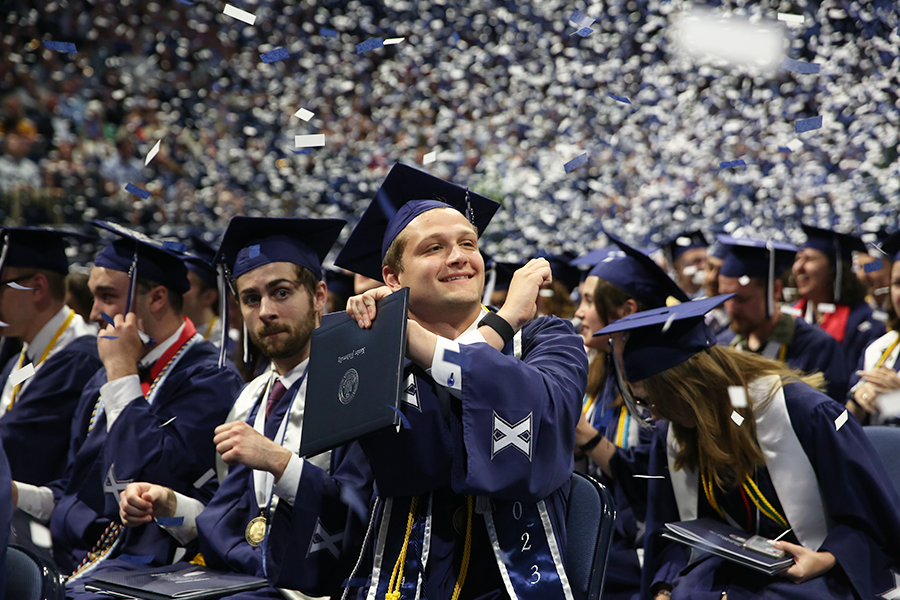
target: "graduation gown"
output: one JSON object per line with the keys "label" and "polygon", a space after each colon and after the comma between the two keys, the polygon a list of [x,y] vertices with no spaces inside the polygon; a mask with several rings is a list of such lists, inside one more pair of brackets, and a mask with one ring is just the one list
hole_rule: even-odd
{"label": "graduation gown", "polygon": [[[858,363],[866,347],[873,341],[885,333],[885,325],[874,318],[874,310],[864,301],[850,307],[840,304],[835,305],[839,310],[849,308],[845,322],[835,321],[839,313],[837,312],[823,315],[819,327],[826,331],[840,343],[843,350],[848,370]],[[805,312],[808,303],[805,298],[793,306]],[[835,331],[836,326],[841,331]]]}
{"label": "graduation gown", "polygon": [[[219,370],[217,348],[195,336],[195,341],[168,371],[156,390],[151,405],[142,397],[136,398],[123,409],[107,433],[106,411],[99,411],[89,433],[89,425],[98,400],[100,387],[107,382],[105,370],[100,370],[85,387],[73,424],[72,442],[65,476],[51,484],[56,502],[50,521],[54,557],[63,573],[73,571],[98,540],[111,520],[118,522],[118,493],[131,481],[143,481],[157,483],[204,502],[209,501],[216,487],[216,478],[206,476],[215,472],[214,428],[223,422],[242,384],[241,376],[230,363]],[[144,564],[161,565],[171,561],[176,545],[173,538],[153,524],[125,530],[112,557],[127,555]]]}
{"label": "graduation gown", "polygon": [[[410,363],[406,365],[407,385],[401,395],[401,411],[409,427],[359,440],[372,468],[378,496],[372,507],[366,549],[349,584],[360,587],[359,597],[383,597],[403,544],[413,496],[418,498],[404,569],[403,598],[421,597],[436,600],[450,598],[458,576],[467,518],[467,496],[477,497],[473,502],[471,558],[461,597],[497,597],[525,592],[544,599],[572,597],[565,574],[562,554],[566,547],[565,510],[573,464],[574,433],[586,384],[587,362],[581,339],[567,322],[555,317],[543,317],[526,325],[502,353],[484,343],[462,344],[456,360],[460,373],[460,397],[453,397],[424,370]],[[309,531],[292,530],[286,534],[295,552],[303,553],[309,545]]]}
{"label": "graduation gown", "polygon": [[6,561],[7,547],[10,540],[10,527],[12,519],[13,507],[11,493],[12,479],[8,461],[2,444],[0,444],[0,600],[4,600],[6,596],[7,572]]}
{"label": "graduation gown", "polygon": [[[0,418],[0,439],[7,450],[10,471],[14,480],[41,486],[62,476],[66,466],[73,417],[81,395],[91,377],[103,366],[98,356],[95,335],[85,335],[74,339],[61,349],[51,354],[36,370],[34,375],[22,385],[13,407]],[[0,380],[5,382],[17,367],[18,355],[9,360],[0,376]]]}
{"label": "graduation gown", "polygon": [[[667,522],[715,515],[701,491],[696,472],[671,468],[676,444],[665,421],[658,424],[652,444],[650,472],[663,478],[650,480],[643,594],[646,598],[655,582],[674,584],[673,598],[718,599],[725,590],[730,600],[745,598],[872,598],[895,587],[891,569],[897,569],[900,556],[900,501],[881,462],[857,421],[852,416],[837,430],[835,420],[844,410],[843,406],[802,383],[789,383],[774,395],[767,408],[755,411],[758,441],[767,459],[766,467],[757,469],[756,482],[764,496],[785,516],[793,531],[785,539],[819,551],[829,551],[836,557],[836,565],[825,574],[798,585],[782,577],[768,577],[747,569],[740,569],[717,557],[707,556],[689,565],[689,547],[660,538],[660,528]],[[769,376],[751,384],[751,400],[757,407],[776,378]],[[771,538],[782,533],[781,528],[764,516],[759,523],[759,534]],[[727,512],[739,525],[744,520],[740,510]]]}
{"label": "graduation gown", "polygon": [[[896,342],[900,332],[894,331],[889,331],[867,346],[857,366],[850,379],[850,389],[855,388],[860,382],[860,377],[856,371],[874,369],[878,364],[883,354]],[[872,414],[867,424],[893,424],[900,418],[900,414],[889,414],[878,411]],[[900,372],[900,344],[896,344],[881,365]]]}
{"label": "graduation gown", "polygon": [[[342,497],[358,485],[369,486],[360,502],[368,502],[371,495],[371,473],[358,443],[305,460],[294,508],[274,496],[267,512],[270,532],[286,530],[293,526],[309,530],[310,543],[285,563],[286,548],[271,543],[271,535],[259,546],[251,546],[244,537],[247,524],[260,513],[255,492],[253,470],[243,465],[232,467],[214,496],[197,518],[199,547],[207,566],[218,569],[268,577],[273,585],[236,596],[242,598],[283,598],[276,587],[294,589],[313,596],[339,594],[340,584],[352,568],[364,532],[365,514],[359,517],[349,513]],[[279,427],[287,411],[292,410],[283,445],[294,452],[299,451],[299,438],[302,427],[305,387],[302,377],[293,384],[275,406],[264,427],[265,436],[276,441]],[[235,406],[249,404],[243,400],[253,398],[247,421],[253,425],[265,391],[269,373],[265,373],[246,386]]]}

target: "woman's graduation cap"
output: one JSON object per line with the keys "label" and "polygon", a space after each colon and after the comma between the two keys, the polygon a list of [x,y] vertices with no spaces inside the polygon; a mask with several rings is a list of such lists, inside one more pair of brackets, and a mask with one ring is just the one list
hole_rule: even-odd
{"label": "woman's graduation cap", "polygon": [[628,293],[648,308],[656,308],[666,306],[668,299],[673,297],[680,302],[686,302],[690,299],[669,276],[649,257],[638,250],[626,244],[607,232],[607,236],[621,250],[621,254],[611,253],[592,268],[587,276],[596,276],[618,287]]}
{"label": "woman's graduation cap", "polygon": [[69,260],[66,251],[71,241],[80,242],[92,241],[93,237],[77,232],[57,229],[34,227],[5,227],[0,234],[0,242],[2,246],[0,253],[0,274],[5,267],[47,270],[64,275],[68,274]]}
{"label": "woman's graduation cap", "polygon": [[844,261],[852,262],[852,252],[856,251],[866,253],[866,246],[859,237],[849,234],[845,234],[808,225],[800,224],[807,236],[807,240],[803,247],[816,249],[824,253],[835,268],[834,293],[834,302],[840,302],[840,291],[842,286],[843,268]]}
{"label": "woman's graduation cap", "polygon": [[382,281],[382,263],[388,248],[393,241],[414,218],[427,211],[439,208],[452,208],[463,213],[477,229],[480,236],[500,206],[499,203],[454,184],[408,166],[398,163],[393,167],[351,234],[335,261],[335,265],[378,281]]}
{"label": "woman's graduation cap", "polygon": [[775,310],[773,303],[774,289],[774,281],[787,269],[791,266],[798,248],[790,244],[776,242],[734,238],[730,236],[719,234],[716,243],[724,249],[723,262],[719,271],[720,276],[739,278],[746,277],[764,279],[767,283],[766,306],[767,316],[771,316]]}
{"label": "woman's graduation cap", "polygon": [[708,248],[708,242],[700,230],[695,230],[681,233],[662,244],[667,258],[671,266],[674,270],[674,263],[680,256],[689,250],[697,248]]}

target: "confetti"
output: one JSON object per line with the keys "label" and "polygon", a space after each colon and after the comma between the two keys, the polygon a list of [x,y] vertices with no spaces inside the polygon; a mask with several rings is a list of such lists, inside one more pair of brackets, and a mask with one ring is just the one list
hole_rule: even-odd
{"label": "confetti", "polygon": [[52,548],[52,539],[50,530],[45,526],[39,523],[29,520],[31,541],[37,546],[41,548]]}
{"label": "confetti", "polygon": [[115,323],[113,318],[107,314],[103,312],[101,312],[101,317],[104,321],[113,326],[115,326]]}
{"label": "confetti", "polygon": [[18,290],[27,291],[33,290],[33,288],[27,287],[13,281],[7,284],[10,288]]}
{"label": "confetti", "polygon": [[575,32],[575,34],[581,37],[586,37],[591,33],[593,32],[593,28],[585,27]]}
{"label": "confetti", "polygon": [[621,96],[616,95],[610,92],[608,92],[608,96],[613,99],[619,102],[627,104],[631,104],[630,100],[627,97]]}
{"label": "confetti", "polygon": [[30,363],[15,371],[9,378],[10,385],[14,387],[25,381],[34,375],[35,371],[33,363]]}
{"label": "confetti", "polygon": [[244,22],[250,25],[255,25],[256,16],[248,12],[227,3],[223,11],[226,15]]}
{"label": "confetti", "polygon": [[588,153],[583,153],[575,158],[566,163],[565,163],[564,167],[567,174],[571,172],[581,166],[587,163],[588,159]]}
{"label": "confetti", "polygon": [[864,273],[870,273],[878,271],[882,268],[883,264],[880,258],[872,262],[870,262],[864,265]]}
{"label": "confetti", "polygon": [[849,415],[848,411],[846,409],[834,420],[836,431],[839,431],[846,422],[848,421]]}
{"label": "confetti", "polygon": [[890,292],[890,287],[882,287],[878,288],[874,288],[873,293],[877,295],[881,295],[886,294]]}
{"label": "confetti", "polygon": [[789,147],[785,146],[779,146],[778,149],[779,152],[787,153],[791,153],[792,151]]}
{"label": "confetti", "polygon": [[166,426],[170,424],[177,419],[177,415],[176,415],[159,425],[159,429]]}
{"label": "confetti", "polygon": [[793,152],[797,152],[803,148],[803,142],[798,139],[794,139],[787,144],[787,147]]}
{"label": "confetti", "polygon": [[332,28],[321,27],[319,31],[319,35],[323,37],[331,38],[335,38],[338,36],[338,32]]}
{"label": "confetti", "polygon": [[697,266],[692,265],[688,265],[683,269],[683,273],[684,275],[689,277],[694,275],[698,270]]}
{"label": "confetti", "polygon": [[301,108],[296,112],[292,115],[304,121],[309,121],[314,115],[314,113],[304,108]]}
{"label": "confetti", "polygon": [[831,303],[820,303],[816,305],[816,309],[821,313],[834,313],[836,309],[835,305]]}
{"label": "confetti", "polygon": [[746,162],[741,159],[738,160],[723,162],[722,161],[719,165],[722,169],[734,167],[746,166]]}
{"label": "confetti", "polygon": [[780,307],[780,311],[785,314],[789,315],[793,317],[798,318],[802,317],[802,310],[788,305],[783,305]]}
{"label": "confetti", "polygon": [[750,283],[751,279],[746,275],[742,275],[738,280],[739,284],[742,286],[746,286]]}
{"label": "confetti", "polygon": [[356,45],[357,54],[361,54],[371,50],[383,47],[383,41],[381,37],[376,37]]}
{"label": "confetti", "polygon": [[736,409],[739,408],[746,408],[748,405],[746,390],[743,386],[729,386],[727,390],[732,407]]}
{"label": "confetti", "polygon": [[400,423],[403,429],[410,429],[411,425],[405,415],[397,408],[389,404],[385,405],[399,415]]}
{"label": "confetti", "polygon": [[147,154],[144,165],[147,166],[152,159],[157,155],[160,149],[161,141],[162,140],[158,140],[151,150]]}
{"label": "confetti", "polygon": [[311,150],[307,149],[302,149],[304,150],[292,150],[293,153],[299,155],[309,155],[311,154]]}
{"label": "confetti", "polygon": [[194,6],[195,4],[189,0],[177,0],[181,3],[190,6]]}
{"label": "confetti", "polygon": [[437,151],[433,151],[426,153],[423,157],[423,165],[427,165],[435,162],[437,158]]}
{"label": "confetti", "polygon": [[741,426],[744,421],[744,417],[737,412],[738,411],[733,411],[731,415],[731,420],[739,427]]}
{"label": "confetti", "polygon": [[669,329],[674,321],[675,315],[673,312],[673,314],[669,316],[663,325],[661,333],[665,334]]}
{"label": "confetti", "polygon": [[103,335],[105,336],[100,336],[100,339],[114,340],[119,339],[118,336],[109,336]]}
{"label": "confetti", "polygon": [[405,40],[406,39],[402,37],[400,38],[389,38],[384,40],[383,43],[384,46],[393,45],[399,44]]}
{"label": "confetti", "polygon": [[649,479],[665,479],[665,476],[635,474],[634,473],[633,478]]}
{"label": "confetti", "polygon": [[872,323],[868,321],[864,321],[857,326],[858,331],[863,332],[867,331],[873,327]]}
{"label": "confetti", "polygon": [[311,134],[307,135],[295,135],[295,147],[299,148],[316,147],[322,147],[325,143],[325,138],[324,134]]}
{"label": "confetti", "polygon": [[579,11],[575,10],[569,18],[569,23],[574,27],[580,29],[588,27],[595,22],[594,18],[586,16]]}
{"label": "confetti", "polygon": [[159,526],[166,527],[176,527],[184,525],[184,517],[159,517],[155,519]]}
{"label": "confetti", "polygon": [[[875,320],[883,323],[887,321],[888,315],[885,311],[875,310],[872,315],[872,318]],[[878,289],[884,289],[888,291],[882,293],[888,293],[891,288],[880,288]],[[877,289],[876,292],[877,295]]]}
{"label": "confetti", "polygon": [[458,33],[454,32],[450,38],[450,41],[455,45],[460,41],[460,37]]}
{"label": "confetti", "polygon": [[801,133],[818,129],[822,127],[823,116],[818,116],[810,118],[795,121],[795,133]]}
{"label": "confetti", "polygon": [[821,65],[797,60],[788,57],[784,57],[782,64],[782,67],[788,71],[800,74],[819,74]]}
{"label": "confetti", "polygon": [[202,487],[216,475],[215,469],[211,468],[193,483],[193,487],[197,489]]}
{"label": "confetti", "polygon": [[268,64],[289,58],[290,56],[287,50],[282,47],[280,47],[268,52],[259,55],[261,60],[265,63]]}
{"label": "confetti", "polygon": [[47,49],[60,52],[73,53],[77,53],[76,47],[74,43],[66,42],[59,42],[47,40],[44,40],[44,45]]}
{"label": "confetti", "polygon": [[804,15],[799,15],[787,13],[777,13],[777,20],[790,24],[803,24],[805,19]]}
{"label": "confetti", "polygon": [[128,183],[124,189],[128,192],[133,194],[145,200],[151,196],[150,192],[141,188],[137,186],[132,183]]}

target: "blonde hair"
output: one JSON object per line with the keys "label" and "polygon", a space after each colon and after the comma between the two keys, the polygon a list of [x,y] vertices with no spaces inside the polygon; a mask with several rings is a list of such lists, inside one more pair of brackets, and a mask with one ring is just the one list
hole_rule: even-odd
{"label": "blonde hair", "polygon": [[[643,380],[648,400],[659,415],[668,420],[680,447],[675,459],[675,469],[691,468],[698,469],[720,489],[732,488],[743,483],[756,467],[764,465],[766,460],[757,442],[754,408],[764,407],[782,384],[792,382],[802,382],[820,390],[824,388],[824,379],[821,374],[808,375],[753,353],[713,346],[682,363]],[[778,376],[779,380],[756,407],[748,403],[744,408],[734,408],[731,404],[728,387],[742,386],[749,399],[748,384],[759,378],[772,375]],[[745,418],[741,426],[737,426],[732,420],[733,410]],[[677,422],[695,422],[696,427],[685,427]]]}

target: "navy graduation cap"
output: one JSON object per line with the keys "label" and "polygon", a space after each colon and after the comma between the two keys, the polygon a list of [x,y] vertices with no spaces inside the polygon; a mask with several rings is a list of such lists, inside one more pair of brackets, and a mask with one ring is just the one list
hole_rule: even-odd
{"label": "navy graduation cap", "polygon": [[893,263],[900,259],[900,230],[887,236],[877,248],[889,258]]}
{"label": "navy graduation cap", "polygon": [[725,235],[717,235],[717,245],[723,248],[723,262],[718,273],[722,276],[738,278],[742,277],[761,278],[766,281],[767,292],[766,297],[767,315],[771,316],[776,308],[773,306],[774,280],[790,267],[794,260],[794,256],[798,248],[790,244],[776,242],[736,238]]}
{"label": "navy graduation cap", "polygon": [[590,251],[571,260],[568,264],[573,267],[577,268],[585,273],[589,271],[595,266],[612,254],[622,256],[623,254],[615,245],[602,248],[597,248]]}
{"label": "navy graduation cap", "polygon": [[666,256],[674,269],[674,262],[686,251],[697,248],[707,248],[709,244],[702,232],[698,230],[683,232],[661,245],[665,250]]}
{"label": "navy graduation cap", "polygon": [[812,248],[818,250],[827,256],[831,264],[835,266],[834,297],[834,302],[840,302],[840,291],[842,286],[843,268],[843,262],[852,260],[852,251],[867,252],[864,242],[857,236],[820,228],[811,225],[801,224],[802,228],[808,239],[802,248]]}
{"label": "navy graduation cap", "polygon": [[166,242],[155,240],[142,233],[137,232],[118,224],[106,221],[90,221],[97,227],[113,233],[118,237],[100,251],[94,261],[95,266],[127,273],[130,279],[129,297],[126,312],[130,309],[133,298],[135,281],[140,278],[162,285],[182,295],[189,290],[190,286],[183,258],[187,247],[179,242]]}
{"label": "navy graduation cap", "polygon": [[441,179],[398,162],[391,170],[335,260],[335,265],[378,281],[382,281],[382,262],[391,243],[415,217],[429,210],[440,208],[453,208],[463,213],[476,227],[480,236],[500,206],[497,202]]}
{"label": "navy graduation cap", "polygon": [[591,269],[588,276],[596,276],[603,279],[627,292],[647,308],[656,308],[666,306],[668,299],[673,297],[680,302],[686,302],[690,300],[685,293],[651,258],[607,233],[610,240],[620,249],[621,253],[610,254]]}
{"label": "navy graduation cap", "polygon": [[716,344],[716,337],[705,323],[704,316],[711,310],[719,306],[735,294],[729,294],[687,302],[674,306],[635,313],[618,320],[598,331],[594,336],[608,335],[619,332],[628,332],[623,352],[624,374],[629,382],[638,382],[680,364],[696,354]]}
{"label": "navy graduation cap", "polygon": [[196,274],[208,287],[216,287],[217,283],[217,273],[214,264],[214,258],[217,250],[197,235],[192,235],[187,238],[192,251],[184,256],[185,264],[188,270]]}
{"label": "navy graduation cap", "polygon": [[0,254],[0,271],[6,267],[39,269],[67,275],[69,268],[69,262],[66,251],[72,241],[79,242],[92,241],[93,237],[77,232],[57,229],[34,227],[6,227],[0,232],[2,247]]}

